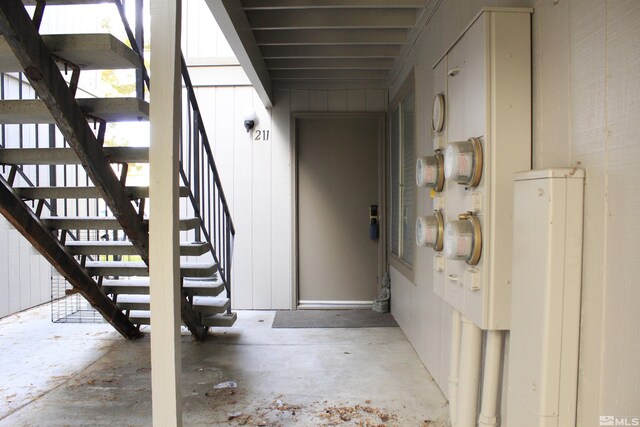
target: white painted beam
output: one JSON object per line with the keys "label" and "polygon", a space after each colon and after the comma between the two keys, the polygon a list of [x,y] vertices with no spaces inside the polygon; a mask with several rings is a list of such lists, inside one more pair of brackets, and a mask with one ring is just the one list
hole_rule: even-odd
{"label": "white painted beam", "polygon": [[404,45],[410,30],[404,29],[386,29],[321,29],[287,30],[274,31],[268,30],[256,30],[254,33],[258,45],[286,45],[309,44],[327,44],[334,45],[357,44],[379,44]]}
{"label": "white painted beam", "polygon": [[259,96],[265,107],[269,108],[273,105],[272,96],[271,79],[260,50],[256,42],[240,0],[205,0],[233,51]]}
{"label": "white painted beam", "polygon": [[388,70],[371,70],[353,69],[351,70],[273,70],[271,73],[273,80],[356,80],[360,79],[371,80],[379,79],[383,80],[387,78],[388,74]]}
{"label": "white painted beam", "polygon": [[179,135],[181,111],[180,39],[181,35],[181,0],[155,0],[150,2],[151,24],[151,71],[153,75],[152,100],[150,111],[151,133],[150,158],[150,281],[154,284],[150,288],[151,310],[152,421],[154,426],[182,426],[181,357],[180,327],[181,323],[180,261],[179,254],[179,188],[178,184],[179,168]]}
{"label": "white painted beam", "polygon": [[339,10],[323,9],[277,10],[265,10],[247,11],[246,15],[253,29],[278,29],[349,28],[412,28],[416,21],[416,13],[414,9],[359,9],[352,8]]}
{"label": "white painted beam", "polygon": [[266,46],[262,47],[262,51],[264,59],[281,58],[373,58],[396,58],[400,51],[400,47],[389,45],[374,46],[370,45],[351,45],[333,46],[319,45],[317,46]]}
{"label": "white painted beam", "polygon": [[288,81],[285,80],[281,81],[274,81],[274,90],[283,89],[320,90],[346,90],[373,89],[385,90],[388,88],[386,80],[322,80]]}
{"label": "white painted beam", "polygon": [[395,61],[391,58],[283,58],[281,59],[270,59],[266,60],[267,67],[271,70],[285,70],[318,69],[379,69],[390,70]]}
{"label": "white painted beam", "polygon": [[244,0],[243,3],[245,10],[276,9],[303,9],[338,8],[351,8],[355,7],[362,8],[421,8],[425,6],[425,0],[325,0],[321,3],[316,0],[271,0],[267,2],[264,0]]}

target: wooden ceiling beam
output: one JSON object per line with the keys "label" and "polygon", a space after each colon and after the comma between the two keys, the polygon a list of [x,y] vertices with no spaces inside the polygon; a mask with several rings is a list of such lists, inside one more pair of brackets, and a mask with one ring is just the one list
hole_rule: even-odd
{"label": "wooden ceiling beam", "polygon": [[[246,14],[252,30],[299,29],[317,29],[325,28],[332,29],[355,28],[413,28],[416,21],[416,11],[412,9],[364,9],[349,8],[337,10],[326,9],[274,10],[247,11]],[[231,0],[216,0],[227,2]],[[214,0],[207,0],[208,3]]]}
{"label": "wooden ceiling beam", "polygon": [[349,45],[333,46],[323,45],[317,46],[311,45],[309,46],[264,46],[261,48],[262,54],[265,59],[284,58],[395,58],[399,54],[400,48],[396,46],[384,45],[379,46],[371,45]]}
{"label": "wooden ceiling beam", "polygon": [[258,45],[296,45],[300,44],[307,45],[311,44],[316,45],[330,44],[335,45],[360,44],[376,44],[405,45],[409,33],[408,29],[307,29],[302,30],[256,30],[254,33]]}

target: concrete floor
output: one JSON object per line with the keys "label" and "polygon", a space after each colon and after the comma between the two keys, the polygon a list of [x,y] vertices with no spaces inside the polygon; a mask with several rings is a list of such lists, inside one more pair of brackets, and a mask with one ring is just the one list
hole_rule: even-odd
{"label": "concrete floor", "polygon": [[[216,328],[207,343],[195,343],[187,333],[183,334],[183,367],[184,425],[311,426],[321,425],[368,426],[447,426],[447,402],[399,328],[325,329],[271,329],[274,312],[240,311],[236,325],[229,329]],[[49,319],[49,306],[44,306],[0,320],[0,426],[142,426],[151,425],[149,336],[134,342],[125,341],[107,325],[52,324]],[[215,386],[233,380],[238,387],[220,389]]]}

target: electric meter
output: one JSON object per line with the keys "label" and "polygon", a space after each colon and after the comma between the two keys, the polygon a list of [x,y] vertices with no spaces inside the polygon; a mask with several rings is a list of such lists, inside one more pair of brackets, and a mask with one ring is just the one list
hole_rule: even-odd
{"label": "electric meter", "polygon": [[459,215],[459,220],[447,222],[444,228],[443,249],[446,258],[454,260],[461,260],[470,265],[476,265],[480,260],[482,245],[482,237],[480,223],[478,218],[469,213]]}
{"label": "electric meter", "polygon": [[433,104],[432,115],[432,128],[435,133],[438,133],[442,131],[444,127],[445,113],[444,94],[437,94],[434,98]]}
{"label": "electric meter", "polygon": [[418,187],[431,187],[437,192],[443,191],[444,183],[444,158],[441,153],[437,153],[433,156],[420,157],[417,159],[416,170],[416,183]]}
{"label": "electric meter", "polygon": [[416,225],[416,241],[419,246],[424,246],[431,247],[436,251],[441,251],[443,246],[443,240],[444,220],[442,214],[439,212],[435,212],[435,214],[431,216],[422,216],[417,218]]}
{"label": "electric meter", "polygon": [[483,165],[483,154],[480,139],[476,138],[471,138],[466,141],[452,142],[447,145],[444,156],[444,172],[446,179],[451,179],[460,184],[471,187],[476,187],[480,182]]}

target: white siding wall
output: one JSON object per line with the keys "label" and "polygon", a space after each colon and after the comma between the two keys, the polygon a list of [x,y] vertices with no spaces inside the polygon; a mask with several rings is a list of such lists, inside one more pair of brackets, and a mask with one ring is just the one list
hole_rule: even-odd
{"label": "white siding wall", "polygon": [[51,268],[48,262],[34,250],[30,244],[6,221],[4,217],[0,217],[0,318],[49,301],[50,297],[50,286]]}
{"label": "white siding wall", "polygon": [[[387,103],[386,91],[380,90],[278,90],[275,94],[275,102],[272,110],[265,110],[254,89],[248,86],[215,87],[203,81],[204,86],[197,88],[198,101],[203,111],[204,120],[237,231],[233,259],[232,301],[234,309],[292,309],[292,278],[291,273],[292,251],[292,160],[291,112],[363,111],[384,111]],[[259,119],[253,132],[247,133],[243,126],[244,114],[253,108]],[[257,130],[270,130],[270,141],[256,141]]]}
{"label": "white siding wall", "polygon": [[[637,416],[640,412],[640,372],[637,368],[637,355],[640,351],[640,341],[636,330],[640,320],[640,287],[636,286],[640,270],[635,250],[640,239],[640,226],[634,219],[640,205],[640,194],[634,189],[639,178],[640,141],[640,79],[637,72],[640,62],[640,25],[640,4],[636,1],[574,1],[531,0],[527,1],[496,1],[442,2],[430,23],[422,33],[404,70],[404,76],[415,66],[417,105],[417,117],[429,118],[433,93],[433,66],[438,57],[447,49],[481,7],[490,5],[534,7],[533,32],[534,168],[575,165],[578,161],[586,170],[583,276],[583,299],[581,336],[578,425],[598,425],[598,415]],[[414,284],[392,270],[392,309],[396,318],[430,371],[446,394],[450,335],[450,308],[431,291],[431,249],[417,248]],[[425,155],[430,145],[429,120],[417,120],[417,155]],[[429,212],[433,208],[426,192],[418,191],[418,212]],[[393,83],[391,98],[402,83],[402,77]]]}

